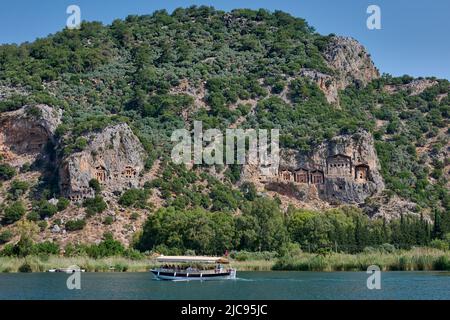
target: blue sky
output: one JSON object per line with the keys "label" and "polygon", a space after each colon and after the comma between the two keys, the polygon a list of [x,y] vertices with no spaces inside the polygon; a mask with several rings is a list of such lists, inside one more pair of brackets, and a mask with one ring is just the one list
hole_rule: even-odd
{"label": "blue sky", "polygon": [[[106,25],[118,18],[123,18],[130,14],[151,14],[154,10],[166,8],[170,13],[174,8],[195,5],[208,5],[224,10],[230,10],[234,8],[265,8],[271,10],[283,10],[295,16],[304,18],[322,34],[334,33],[354,37],[367,48],[380,71],[396,75],[409,74],[413,76],[433,76],[450,79],[450,0],[435,0],[431,1],[419,0],[345,0],[341,1],[325,0],[265,0],[253,1],[219,0],[215,1],[149,0],[42,0],[36,1],[14,0],[2,0],[0,4],[0,43],[19,43],[36,39],[58,31],[64,27],[67,19],[66,9],[68,5],[73,4],[80,6],[82,19],[89,21],[101,21]],[[371,3],[381,7],[382,30],[370,30],[366,28],[367,8]]]}

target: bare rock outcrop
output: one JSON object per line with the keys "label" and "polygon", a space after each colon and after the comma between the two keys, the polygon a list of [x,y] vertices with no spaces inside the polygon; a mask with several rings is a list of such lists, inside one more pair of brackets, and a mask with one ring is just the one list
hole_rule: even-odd
{"label": "bare rock outcrop", "polygon": [[387,92],[392,93],[396,93],[400,91],[404,91],[408,92],[409,95],[413,96],[421,94],[423,91],[438,84],[438,81],[430,79],[415,79],[411,81],[411,82],[403,84],[397,85],[386,85],[384,88]]}
{"label": "bare rock outcrop", "polygon": [[97,179],[105,193],[119,191],[129,188],[139,186],[140,174],[144,168],[145,152],[139,140],[134,134],[127,124],[122,123],[117,125],[107,127],[101,132],[89,137],[88,145],[85,150],[73,154],[64,159],[60,167],[60,186],[64,194],[74,201],[77,201],[94,196],[94,191],[89,185],[90,179]]}
{"label": "bare rock outcrop", "polygon": [[44,150],[48,143],[55,143],[54,137],[54,133],[57,127],[61,122],[62,111],[49,106],[41,104],[33,106],[25,106],[17,110],[0,114],[0,153],[11,165],[18,166],[22,165],[24,162],[31,161],[40,155],[45,156]]}
{"label": "bare rock outcrop", "polygon": [[339,105],[339,100],[338,91],[344,89],[348,86],[354,84],[360,86],[364,86],[373,80],[380,77],[379,73],[366,50],[359,42],[352,38],[346,37],[332,36],[323,53],[324,58],[328,66],[332,70],[329,74],[310,69],[301,69],[299,75],[310,79],[319,87],[324,94],[328,102],[334,104]]}
{"label": "bare rock outcrop", "polygon": [[330,75],[310,69],[302,69],[300,72],[300,76],[308,78],[317,84],[317,85],[324,94],[328,102],[333,104],[339,102],[338,91],[337,81]]}
{"label": "bare rock outcrop", "polygon": [[328,65],[335,73],[334,77],[339,89],[344,89],[349,85],[355,83],[360,84],[364,86],[374,79],[379,78],[379,72],[375,66],[369,55],[361,44],[353,38],[347,37],[334,36],[330,40],[323,54]]}
{"label": "bare rock outcrop", "polygon": [[[402,215],[419,216],[420,209],[418,205],[410,201],[403,199],[396,195],[386,196],[384,193],[372,198],[363,205],[362,207],[369,217],[374,218],[382,218],[387,220],[387,221],[400,218]],[[423,216],[427,221],[431,222],[428,214]]]}

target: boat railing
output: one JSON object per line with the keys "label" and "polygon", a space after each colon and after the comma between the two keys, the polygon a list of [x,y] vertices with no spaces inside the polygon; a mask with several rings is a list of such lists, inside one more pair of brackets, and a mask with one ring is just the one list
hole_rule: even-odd
{"label": "boat railing", "polygon": [[223,268],[219,269],[208,269],[202,270],[194,268],[190,268],[185,269],[179,268],[166,268],[160,267],[154,269],[160,272],[166,272],[173,273],[171,272],[185,273],[189,273],[196,274],[194,273],[211,274],[220,273],[225,271]]}

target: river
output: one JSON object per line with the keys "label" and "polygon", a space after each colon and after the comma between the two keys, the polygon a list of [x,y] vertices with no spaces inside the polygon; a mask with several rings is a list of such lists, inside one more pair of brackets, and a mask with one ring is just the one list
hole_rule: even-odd
{"label": "river", "polygon": [[150,273],[81,273],[80,283],[81,289],[68,290],[66,282],[70,274],[58,273],[32,273],[28,274],[14,273],[6,273],[0,274],[0,300],[15,299],[197,299],[201,300],[214,299],[395,299],[450,299],[450,272],[381,272],[381,289],[367,289],[367,280],[370,275],[363,272],[238,272],[238,280],[212,281],[170,282],[154,280]]}

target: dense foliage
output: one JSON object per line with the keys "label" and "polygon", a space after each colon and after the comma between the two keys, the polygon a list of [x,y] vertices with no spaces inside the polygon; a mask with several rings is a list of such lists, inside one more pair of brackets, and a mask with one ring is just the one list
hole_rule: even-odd
{"label": "dense foliage", "polygon": [[280,210],[277,202],[264,198],[259,198],[244,205],[242,215],[234,216],[224,212],[211,212],[203,209],[181,210],[172,207],[161,209],[148,218],[137,248],[141,250],[152,250],[162,253],[180,254],[190,249],[200,254],[222,254],[227,250],[268,251],[286,252],[293,243],[298,245],[302,250],[312,252],[334,251],[355,253],[370,247],[387,247],[406,249],[416,246],[428,246],[432,238],[436,236],[432,226],[421,217],[403,216],[399,219],[388,222],[380,219],[372,220],[358,209],[350,207],[329,210],[322,212],[290,208],[285,215]]}

